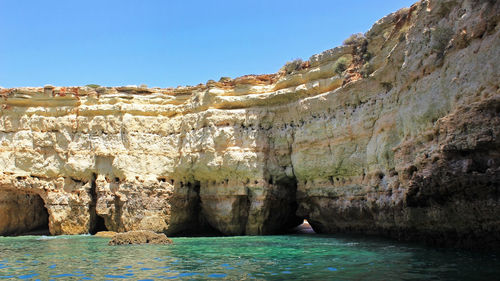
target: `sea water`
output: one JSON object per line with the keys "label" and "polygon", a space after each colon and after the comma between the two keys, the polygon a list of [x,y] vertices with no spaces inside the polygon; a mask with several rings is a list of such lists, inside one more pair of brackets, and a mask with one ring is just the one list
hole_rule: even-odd
{"label": "sea water", "polygon": [[40,236],[0,237],[0,279],[17,280],[157,280],[169,279],[192,280],[500,280],[500,258],[493,253],[446,249],[437,249],[415,244],[400,243],[391,240],[361,237],[312,235],[282,235],[280,236],[254,236],[191,238],[173,238],[174,245],[135,245],[107,246],[109,239],[90,236]]}

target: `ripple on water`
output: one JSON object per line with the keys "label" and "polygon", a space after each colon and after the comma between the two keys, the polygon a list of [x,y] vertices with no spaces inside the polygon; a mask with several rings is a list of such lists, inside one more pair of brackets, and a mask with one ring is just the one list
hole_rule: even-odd
{"label": "ripple on water", "polygon": [[59,274],[49,276],[52,278],[60,278],[71,277],[76,276],[78,275],[67,273],[63,274]]}
{"label": "ripple on water", "polygon": [[22,275],[18,276],[18,279],[31,279],[36,276],[38,276],[41,274],[35,273],[31,274]]}
{"label": "ripple on water", "polygon": [[215,273],[207,275],[207,277],[214,278],[223,278],[227,276],[227,274],[221,273]]}
{"label": "ripple on water", "polygon": [[128,276],[120,275],[115,275],[108,274],[104,275],[104,277],[109,278],[121,279],[125,279],[129,278]]}
{"label": "ripple on water", "polygon": [[202,273],[192,272],[190,273],[182,273],[178,275],[179,277],[194,276],[203,276],[203,274]]}
{"label": "ripple on water", "polygon": [[59,237],[57,236],[41,236],[36,239],[37,240],[49,240],[56,239]]}

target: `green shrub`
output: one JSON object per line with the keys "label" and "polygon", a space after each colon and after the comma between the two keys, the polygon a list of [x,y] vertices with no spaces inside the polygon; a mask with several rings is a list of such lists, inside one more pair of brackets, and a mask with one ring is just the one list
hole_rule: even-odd
{"label": "green shrub", "polygon": [[387,91],[385,92],[390,92],[388,91],[392,90],[393,86],[392,83],[388,82],[382,82],[380,83],[382,87]]}
{"label": "green shrub", "polygon": [[287,62],[282,68],[282,70],[284,70],[286,74],[289,74],[295,71],[300,70],[303,63],[303,60],[299,58],[296,59],[290,62]]}
{"label": "green shrub", "polygon": [[369,77],[370,74],[373,73],[373,66],[368,62],[364,64],[360,71],[360,75],[361,74],[363,78],[365,78]]}
{"label": "green shrub", "polygon": [[346,45],[361,45],[361,43],[365,40],[365,36],[361,33],[351,34],[346,40],[344,40],[343,44]]}
{"label": "green shrub", "polygon": [[85,86],[91,88],[95,89],[100,87],[100,85],[94,84],[88,84]]}
{"label": "green shrub", "polygon": [[432,50],[436,52],[438,56],[442,56],[445,50],[453,35],[453,31],[451,28],[447,27],[436,27],[435,29],[431,31],[431,46]]}
{"label": "green shrub", "polygon": [[369,52],[367,52],[362,55],[362,59],[367,62],[367,61],[371,60],[372,56],[373,55]]}
{"label": "green shrub", "polygon": [[405,33],[401,33],[399,36],[398,41],[401,42],[402,42],[406,40],[406,34]]}
{"label": "green shrub", "polygon": [[336,62],[334,66],[334,72],[339,75],[343,75],[341,74],[347,69],[348,61],[345,57],[340,57]]}
{"label": "green shrub", "polygon": [[100,87],[96,88],[96,90],[97,93],[102,93],[106,92],[106,88],[104,87]]}

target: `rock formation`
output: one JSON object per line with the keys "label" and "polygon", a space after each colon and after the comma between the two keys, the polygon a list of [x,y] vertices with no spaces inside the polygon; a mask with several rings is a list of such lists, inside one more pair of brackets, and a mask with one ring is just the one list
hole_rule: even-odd
{"label": "rock formation", "polygon": [[165,234],[161,233],[160,234],[150,231],[141,230],[139,231],[131,231],[123,233],[119,233],[115,234],[109,242],[108,245],[121,245],[142,244],[173,244],[172,240],[168,238]]}
{"label": "rock formation", "polygon": [[[48,226],[52,234],[77,234],[107,230],[120,232],[145,229],[170,235],[214,230],[226,235],[271,234],[299,225],[305,217],[318,233],[359,232],[462,246],[500,246],[500,89],[500,2],[481,0],[425,0],[382,18],[367,33],[350,37],[344,45],[313,56],[309,60],[289,63],[276,74],[247,76],[174,89],[127,87],[55,87],[2,89],[0,100],[0,222],[0,234],[20,232],[36,226],[44,217],[33,218],[31,223],[20,216],[32,217],[25,208],[28,197],[40,196],[48,213]],[[43,206],[33,202],[35,211]]]}

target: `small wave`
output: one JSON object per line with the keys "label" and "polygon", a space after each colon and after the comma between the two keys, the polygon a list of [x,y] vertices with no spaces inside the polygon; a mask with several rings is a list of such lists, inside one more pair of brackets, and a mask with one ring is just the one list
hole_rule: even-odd
{"label": "small wave", "polygon": [[41,236],[35,240],[49,240],[56,239],[59,237],[57,236]]}
{"label": "small wave", "polygon": [[53,235],[48,236],[48,235],[35,236],[38,237],[36,240],[43,240],[60,239],[69,239],[83,237],[89,237],[93,235],[87,234],[81,234],[77,235],[58,235],[52,236]]}

